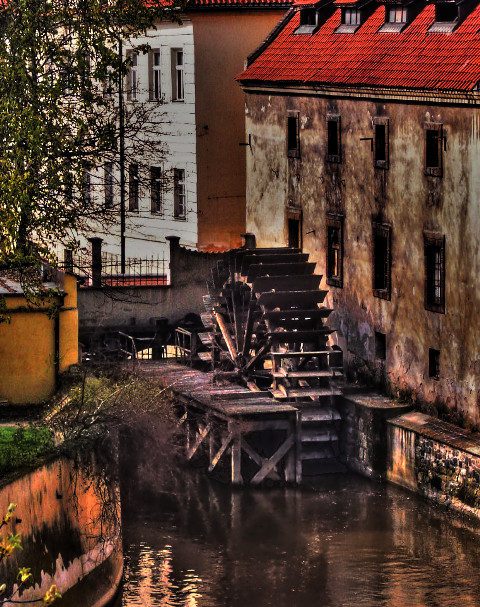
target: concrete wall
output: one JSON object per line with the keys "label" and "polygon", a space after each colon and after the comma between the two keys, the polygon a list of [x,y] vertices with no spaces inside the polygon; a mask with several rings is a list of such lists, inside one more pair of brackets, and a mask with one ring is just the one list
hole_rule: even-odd
{"label": "concrete wall", "polygon": [[167,318],[172,325],[189,313],[199,314],[204,311],[203,297],[207,292],[206,282],[213,266],[221,258],[220,254],[198,252],[181,247],[177,237],[170,237],[170,266],[171,284],[167,286],[124,288],[87,288],[79,290],[79,319],[81,334],[101,328],[127,328],[133,324],[151,328],[155,331],[156,319]]}
{"label": "concrete wall", "polygon": [[223,250],[241,246],[240,234],[245,232],[245,209],[246,155],[250,148],[238,145],[248,140],[245,130],[244,96],[234,77],[243,70],[246,58],[266,37],[285,13],[285,9],[233,9],[229,7],[225,10],[193,10],[188,13],[192,21],[195,44],[195,80],[196,102],[195,108],[197,147],[198,187],[198,247],[203,250]]}
{"label": "concrete wall", "polygon": [[[259,246],[285,245],[287,241],[287,217],[289,209],[303,212],[303,247],[318,264],[317,271],[324,274],[326,266],[326,212],[341,213],[344,218],[344,247],[343,288],[329,287],[328,303],[336,309],[329,324],[338,328],[337,339],[345,354],[345,365],[356,378],[384,381],[390,389],[432,404],[445,403],[450,410],[474,423],[480,422],[480,409],[477,396],[480,386],[480,337],[475,329],[480,292],[477,286],[480,267],[480,216],[476,209],[480,194],[480,111],[475,107],[453,107],[394,102],[390,103],[348,98],[252,93],[247,94],[247,132],[253,133],[253,146],[247,157],[247,230],[256,233]],[[445,235],[446,259],[445,314],[427,311],[424,306],[424,230]],[[391,301],[374,297],[372,289],[372,219],[392,226]],[[447,140],[442,177],[426,176],[424,170],[424,122],[442,122]],[[389,170],[375,168],[369,142],[360,139],[373,137],[373,120],[375,116],[389,117]],[[338,164],[326,161],[327,113],[341,115],[342,162]],[[288,158],[286,147],[286,122],[288,110],[300,112],[300,158]],[[438,379],[429,377],[428,356],[430,348],[440,350],[440,375]],[[374,331],[386,334],[386,361],[375,360]]]}

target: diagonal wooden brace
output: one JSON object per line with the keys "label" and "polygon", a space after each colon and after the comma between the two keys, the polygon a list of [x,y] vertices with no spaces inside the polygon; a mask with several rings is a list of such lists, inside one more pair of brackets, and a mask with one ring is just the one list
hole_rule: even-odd
{"label": "diagonal wooden brace", "polygon": [[259,471],[255,475],[251,480],[251,484],[255,485],[261,483],[270,472],[275,469],[276,466],[279,462],[293,446],[295,443],[295,438],[293,434],[290,434],[282,444],[272,456],[266,460]]}
{"label": "diagonal wooden brace", "polygon": [[216,466],[233,439],[234,438],[233,433],[229,432],[223,439],[220,448],[210,463],[208,470],[211,473]]}
{"label": "diagonal wooden brace", "polygon": [[186,456],[189,461],[196,452],[203,441],[208,434],[212,427],[212,424],[209,422],[203,429],[198,432],[195,440],[193,445],[187,450]]}
{"label": "diagonal wooden brace", "polygon": [[[269,459],[265,458],[258,454],[251,446],[247,444],[243,437],[242,444],[242,449],[261,469]],[[281,478],[276,469],[275,465],[269,473],[270,478],[276,480],[280,480]]]}

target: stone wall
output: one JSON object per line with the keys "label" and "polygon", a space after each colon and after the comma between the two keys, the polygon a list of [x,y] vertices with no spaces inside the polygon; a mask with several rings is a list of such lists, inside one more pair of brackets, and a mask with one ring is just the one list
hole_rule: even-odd
{"label": "stone wall", "polygon": [[480,436],[426,415],[418,413],[410,413],[390,420],[388,429],[389,449],[387,477],[390,481],[405,487],[443,504],[480,516]]}
{"label": "stone wall", "polygon": [[386,476],[387,464],[387,453],[388,447],[386,425],[387,420],[409,410],[408,406],[400,404],[379,395],[359,393],[337,399],[337,407],[341,414],[342,422],[339,436],[340,458],[350,469],[370,478],[382,479]]}
{"label": "stone wall", "polygon": [[[344,352],[344,360],[349,373],[357,378],[386,384],[392,392],[399,392],[435,406],[442,403],[474,424],[480,422],[480,407],[477,401],[480,384],[480,343],[474,330],[480,301],[478,282],[480,271],[480,215],[477,211],[480,194],[480,113],[478,108],[407,100],[353,98],[354,90],[341,96],[334,92],[271,90],[265,92],[247,91],[247,132],[252,134],[252,144],[247,157],[247,230],[256,234],[258,246],[284,246],[288,241],[288,219],[294,213],[301,218],[304,249],[318,265],[317,273],[326,274],[327,213],[343,219],[343,286],[327,286],[325,277],[321,286],[329,289],[328,302],[335,310],[329,321],[337,328],[336,340]],[[445,237],[445,314],[424,309],[424,232]],[[372,221],[391,227],[391,298],[376,297],[373,292],[373,244]],[[425,168],[425,127],[427,123],[442,124],[447,148],[442,150],[443,176],[427,175]],[[371,145],[377,116],[389,121],[389,168],[375,167]],[[341,121],[341,162],[330,162],[327,156],[327,115],[339,116]],[[290,158],[287,153],[287,116],[299,114],[299,156]],[[439,373],[433,373],[429,367],[429,350],[439,351]],[[385,338],[385,356],[379,356],[375,346],[376,332]]]}

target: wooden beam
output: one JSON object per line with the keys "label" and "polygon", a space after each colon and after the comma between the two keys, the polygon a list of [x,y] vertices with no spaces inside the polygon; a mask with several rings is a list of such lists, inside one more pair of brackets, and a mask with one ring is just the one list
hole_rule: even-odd
{"label": "wooden beam", "polygon": [[229,332],[222,314],[214,310],[214,315],[216,319],[221,332],[227,346],[228,351],[233,363],[236,361],[237,355],[237,351]]}
{"label": "wooden beam", "polygon": [[[268,458],[265,458],[260,455],[243,439],[242,442],[242,449],[260,468],[264,465]],[[269,475],[273,480],[280,480],[281,478],[276,469],[275,466],[271,471]]]}
{"label": "wooden beam", "polygon": [[251,485],[260,484],[266,477],[276,466],[286,453],[291,449],[295,442],[295,436],[291,433],[277,450],[271,457],[267,459],[262,467],[255,475],[251,480]]}
{"label": "wooden beam", "polygon": [[209,422],[203,429],[198,432],[195,440],[193,445],[187,450],[186,456],[189,461],[196,452],[206,436],[207,436],[212,426],[213,425]]}
{"label": "wooden beam", "polygon": [[208,470],[210,472],[212,472],[216,466],[233,439],[233,435],[230,431],[222,440],[220,448],[211,461]]}
{"label": "wooden beam", "polygon": [[243,479],[241,473],[241,459],[242,443],[242,439],[241,435],[236,435],[232,441],[231,450],[231,477],[233,485],[243,485]]}

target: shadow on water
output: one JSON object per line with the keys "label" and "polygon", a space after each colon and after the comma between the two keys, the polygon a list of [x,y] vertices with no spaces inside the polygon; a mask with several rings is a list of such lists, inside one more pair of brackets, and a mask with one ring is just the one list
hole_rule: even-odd
{"label": "shadow on water", "polygon": [[125,558],[125,587],[115,606],[250,607],[340,607],[411,607],[480,606],[480,537],[476,531],[456,525],[447,513],[426,504],[409,493],[350,475],[320,477],[306,489],[238,490],[210,481],[201,471],[178,469],[177,474],[163,477],[160,483],[153,483],[131,465],[124,482],[129,485],[122,503]]}

